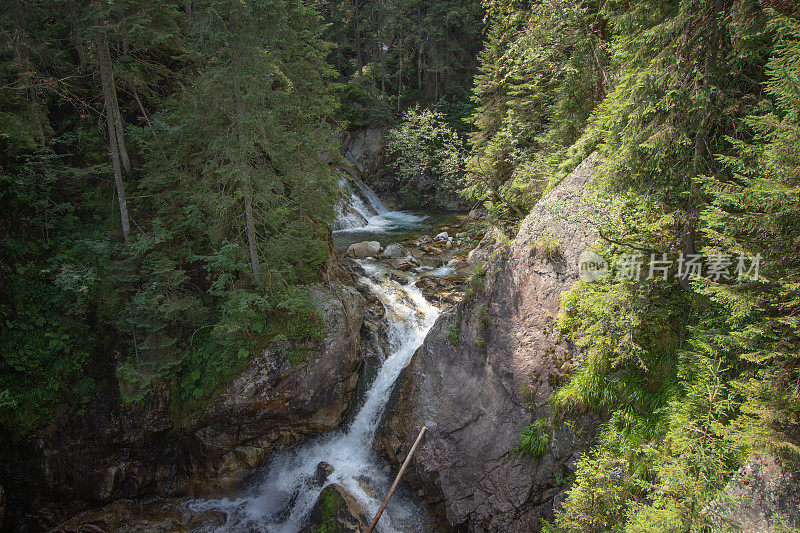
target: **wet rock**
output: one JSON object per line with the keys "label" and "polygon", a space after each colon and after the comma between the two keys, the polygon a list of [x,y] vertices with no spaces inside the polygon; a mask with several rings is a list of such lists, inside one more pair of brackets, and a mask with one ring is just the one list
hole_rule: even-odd
{"label": "wet rock", "polygon": [[381,255],[381,257],[386,258],[401,258],[407,255],[406,251],[401,244],[397,243],[392,243],[387,246]]}
{"label": "wet rock", "polygon": [[421,265],[430,268],[437,268],[442,266],[442,260],[438,256],[426,255],[421,257],[419,261]]}
{"label": "wet rock", "polygon": [[446,241],[449,237],[449,235],[447,231],[443,231],[436,235],[434,238],[435,241]]}
{"label": "wet rock", "polygon": [[369,518],[365,510],[349,492],[342,486],[338,484],[331,484],[324,488],[320,494],[310,514],[309,524],[300,533],[315,533],[324,531],[334,533],[365,533],[369,523]]}
{"label": "wet rock", "polygon": [[372,498],[376,498],[376,493],[372,486],[374,480],[364,475],[360,475],[355,478],[361,488],[368,497]]}
{"label": "wet rock", "polygon": [[396,259],[388,259],[385,263],[394,269],[402,271],[408,271],[417,266],[419,266],[419,262],[412,258],[406,257]]}
{"label": "wet rock", "polygon": [[318,485],[324,484],[328,478],[334,471],[334,467],[325,461],[321,461],[317,466],[313,478],[314,483]]}
{"label": "wet rock", "polygon": [[724,489],[725,496],[708,506],[703,512],[715,525],[714,531],[747,531],[753,533],[770,533],[772,523],[779,523],[795,530],[800,528],[800,471],[787,465],[785,461],[773,456],[751,458],[746,461]]}
{"label": "wet rock", "polygon": [[[561,295],[577,280],[579,254],[598,239],[593,225],[595,209],[583,200],[583,189],[598,161],[595,153],[533,207],[510,247],[493,240],[482,262],[488,265],[480,287],[456,306],[442,314],[397,381],[373,445],[397,467],[403,461],[421,425],[429,428],[404,477],[415,490],[423,490],[425,498],[455,530],[519,532],[540,531],[542,518],[550,519],[565,489],[554,481],[557,473],[564,475],[575,456],[588,449],[595,435],[598,419],[593,415],[580,416],[552,429],[550,449],[538,460],[513,454],[520,431],[536,418],[549,416],[549,401],[562,374],[556,361],[577,359],[573,346],[561,338],[551,319],[558,313]],[[531,243],[546,233],[560,242],[559,262],[531,253]],[[419,283],[430,288],[435,282],[426,278]]]}
{"label": "wet rock", "polygon": [[177,499],[153,502],[145,504],[131,500],[119,500],[102,508],[80,514],[57,526],[54,530],[60,533],[110,533],[114,532],[127,533],[136,533],[152,531],[177,531],[214,530],[225,524],[226,520],[225,514],[216,510],[195,510],[186,505],[186,500]]}
{"label": "wet rock", "polygon": [[409,276],[404,272],[400,270],[396,269],[392,269],[389,273],[389,279],[401,284],[406,284],[409,280]]}
{"label": "wet rock", "polygon": [[381,250],[380,242],[376,241],[364,241],[359,243],[355,243],[349,246],[346,252],[347,257],[362,258],[372,257],[379,254]]}

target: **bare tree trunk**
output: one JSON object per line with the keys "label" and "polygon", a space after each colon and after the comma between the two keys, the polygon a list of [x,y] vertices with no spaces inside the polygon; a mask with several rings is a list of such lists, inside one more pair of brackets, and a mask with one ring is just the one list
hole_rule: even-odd
{"label": "bare tree trunk", "polygon": [[353,0],[353,14],[354,24],[355,42],[357,58],[358,70],[359,78],[363,73],[363,58],[360,33],[359,20],[360,17],[359,12],[359,0]]}
{"label": "bare tree trunk", "polygon": [[79,65],[82,70],[86,66],[86,53],[82,37],[79,30],[77,12],[75,4],[75,1],[71,1],[69,8],[70,12],[71,34],[71,38],[77,52],[79,61]]}
{"label": "bare tree trunk", "polygon": [[403,57],[401,48],[400,53],[398,75],[398,84],[397,107],[397,113],[400,113],[401,105],[401,97],[402,79]]}
{"label": "bare tree trunk", "polygon": [[418,47],[417,54],[417,76],[418,88],[421,92],[422,88],[422,43],[420,42]]}
{"label": "bare tree trunk", "polygon": [[[246,158],[246,150],[243,127],[244,117],[242,98],[241,77],[239,69],[239,54],[236,49],[236,23],[235,18],[236,0],[233,0],[231,11],[230,25],[233,43],[233,57],[234,95],[235,101],[237,136],[241,158]],[[245,211],[246,234],[252,273],[255,281],[259,281],[260,275],[260,267],[257,249],[255,225],[252,207],[253,195],[252,187],[246,172],[243,172],[241,177],[242,189]]]}
{"label": "bare tree trunk", "polygon": [[115,186],[117,191],[124,240],[127,242],[130,232],[130,226],[123,181],[119,145],[117,137],[117,130],[114,119],[113,103],[116,99],[116,93],[114,84],[113,75],[108,48],[107,36],[102,31],[98,37],[98,62],[105,103],[106,118],[109,137],[109,150],[111,155]]}
{"label": "bare tree trunk", "polygon": [[110,92],[106,105],[110,110],[109,114],[111,118],[115,131],[115,137],[122,166],[126,172],[130,172],[131,168],[130,162],[124,139],[124,133],[121,116],[119,109],[116,87],[113,76],[113,67],[111,62],[107,35],[105,32],[101,32],[98,37],[98,61],[100,64],[101,75],[105,71],[110,84]]}

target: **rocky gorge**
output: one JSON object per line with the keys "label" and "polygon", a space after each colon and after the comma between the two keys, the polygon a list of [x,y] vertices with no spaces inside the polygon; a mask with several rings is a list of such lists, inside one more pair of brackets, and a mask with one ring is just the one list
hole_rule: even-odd
{"label": "rocky gorge", "polygon": [[[567,418],[551,411],[550,397],[580,361],[580,353],[554,326],[562,295],[578,280],[578,256],[597,241],[598,204],[587,201],[587,187],[602,158],[595,152],[542,198],[524,220],[513,239],[476,223],[477,216],[452,215],[432,222],[425,215],[380,211],[366,195],[360,199],[368,209],[364,227],[339,229],[333,237],[339,252],[328,268],[327,281],[312,292],[324,325],[325,340],[305,346],[301,356],[279,342],[266,347],[198,413],[184,421],[174,419],[166,388],[143,406],[123,406],[109,389],[78,429],[67,430],[69,419],[57,420],[48,432],[3,457],[8,530],[105,531],[364,531],[422,425],[429,428],[378,531],[537,531],[563,502],[579,458],[594,444],[602,420],[590,411]],[[755,531],[763,531],[769,515],[789,509],[796,475],[770,458],[752,461],[739,477],[745,481],[729,489],[761,504],[708,510]],[[546,420],[550,427],[546,450],[536,459],[516,450],[519,434],[535,420]],[[47,501],[39,497],[44,491],[57,496]]]}

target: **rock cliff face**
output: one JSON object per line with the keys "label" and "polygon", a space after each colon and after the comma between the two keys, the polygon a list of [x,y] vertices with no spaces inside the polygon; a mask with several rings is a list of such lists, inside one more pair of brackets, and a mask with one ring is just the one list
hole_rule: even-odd
{"label": "rock cliff face", "polygon": [[465,211],[470,209],[471,204],[460,197],[453,191],[443,189],[441,181],[428,174],[420,176],[412,186],[403,189],[403,185],[397,181],[392,165],[395,156],[386,149],[385,130],[372,128],[354,132],[343,132],[340,137],[343,155],[355,168],[360,178],[377,192],[387,205],[396,209],[436,209],[450,211]]}
{"label": "rock cliff face", "polygon": [[[726,487],[725,496],[708,507],[704,512],[715,524],[715,531],[746,531],[752,533],[768,533],[772,531],[788,531],[800,528],[800,471],[781,459],[773,456],[753,457],[746,461]],[[778,527],[783,525],[786,529]]]}
{"label": "rock cliff face", "polygon": [[[179,423],[170,411],[168,392],[162,389],[147,405],[134,408],[121,405],[114,390],[108,390],[87,409],[89,414],[79,420],[66,416],[26,443],[0,446],[0,480],[8,496],[6,520],[12,508],[15,515],[10,526],[35,530],[47,529],[83,509],[123,498],[134,498],[149,495],[214,494],[241,480],[256,465],[267,459],[275,447],[296,444],[311,435],[338,427],[347,413],[359,378],[364,352],[360,336],[365,313],[365,299],[351,286],[333,284],[313,294],[323,317],[326,337],[318,347],[309,349],[304,361],[293,361],[279,349],[267,347],[198,415]],[[19,520],[19,512],[36,510],[35,514]]]}
{"label": "rock cliff face", "polygon": [[574,357],[573,348],[562,340],[552,324],[562,295],[577,280],[578,256],[597,239],[592,227],[593,211],[582,199],[582,191],[599,159],[594,153],[537,204],[526,218],[511,246],[496,246],[488,257],[485,275],[472,281],[474,294],[442,315],[398,381],[374,445],[396,466],[404,459],[419,428],[426,424],[429,429],[406,474],[410,484],[423,493],[426,500],[440,510],[448,524],[461,531],[539,531],[541,517],[549,517],[564,496],[563,480],[568,477],[579,454],[586,449],[593,437],[597,420],[590,416],[555,425],[548,450],[539,460],[513,453],[520,431],[536,418],[548,416],[548,401]]}

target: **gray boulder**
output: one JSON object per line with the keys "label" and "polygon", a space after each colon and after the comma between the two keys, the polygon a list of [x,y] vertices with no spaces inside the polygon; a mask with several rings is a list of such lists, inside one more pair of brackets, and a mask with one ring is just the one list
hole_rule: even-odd
{"label": "gray boulder", "polygon": [[381,256],[385,258],[401,258],[406,256],[407,252],[401,244],[397,243],[393,243],[386,246]]}
{"label": "gray boulder", "polygon": [[381,244],[377,241],[364,241],[359,243],[355,243],[349,246],[346,252],[347,257],[362,258],[372,257],[378,255],[381,250]]}

